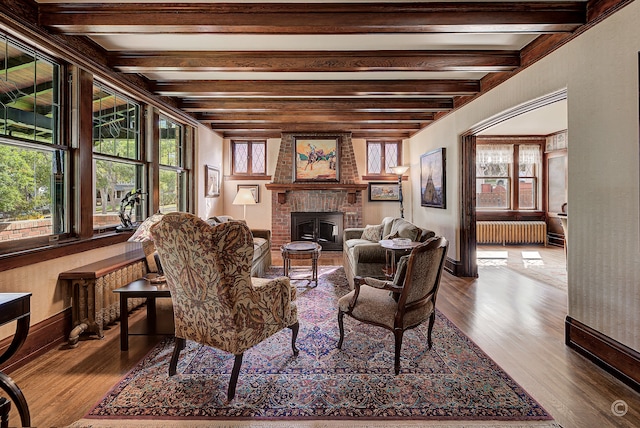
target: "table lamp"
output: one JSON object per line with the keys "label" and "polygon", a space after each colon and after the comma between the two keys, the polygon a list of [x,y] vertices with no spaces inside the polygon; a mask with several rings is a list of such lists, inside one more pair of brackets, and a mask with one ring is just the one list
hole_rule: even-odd
{"label": "table lamp", "polygon": [[246,220],[246,206],[256,204],[253,192],[247,188],[241,188],[236,195],[232,203],[234,205],[243,205],[244,210],[243,215],[243,220],[247,221]]}
{"label": "table lamp", "polygon": [[409,169],[410,166],[400,165],[391,168],[392,173],[398,176],[399,197],[400,207],[400,218],[404,218],[403,200],[402,185],[402,177],[405,172]]}

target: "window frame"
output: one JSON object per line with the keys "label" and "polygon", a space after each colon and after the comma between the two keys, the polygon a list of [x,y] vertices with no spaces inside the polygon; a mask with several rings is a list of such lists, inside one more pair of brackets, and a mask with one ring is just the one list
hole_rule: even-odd
{"label": "window frame", "polygon": [[[402,148],[403,144],[402,141],[396,140],[387,140],[374,139],[366,141],[365,155],[366,173],[362,178],[364,180],[382,180],[386,179],[393,180],[397,180],[397,175],[387,171],[386,152],[386,145],[391,144],[395,145],[397,150],[397,157],[395,166],[402,165]],[[373,173],[369,171],[369,144],[381,144],[380,173]]]}
{"label": "window frame", "polygon": [[[127,104],[134,104],[137,108],[136,120],[137,128],[136,154],[134,158],[103,153],[95,151],[95,144],[96,140],[94,136],[95,126],[94,120],[95,116],[95,110],[91,111],[92,122],[91,129],[92,133],[91,144],[91,152],[92,164],[91,173],[93,201],[91,210],[92,210],[91,222],[94,235],[116,230],[121,223],[115,224],[111,224],[104,226],[95,224],[97,192],[96,184],[97,180],[95,165],[96,161],[105,161],[131,165],[135,166],[134,188],[131,190],[140,189],[143,194],[149,194],[147,175],[148,168],[148,164],[145,160],[146,156],[144,141],[144,107],[143,103],[125,94],[120,90],[103,81],[96,76],[94,76],[92,88],[92,94],[96,87],[102,91],[121,99],[126,100]],[[134,207],[136,221],[142,221],[146,217],[145,213],[148,211],[146,198],[142,197],[140,204]],[[91,104],[95,103],[95,99]]]}
{"label": "window frame", "polygon": [[[271,176],[267,174],[268,160],[267,148],[268,148],[266,139],[232,139],[230,142],[230,161],[231,169],[230,167],[231,175],[227,178],[234,180],[271,180]],[[252,145],[257,143],[264,145],[264,157],[265,173],[258,173],[254,174],[252,171],[253,160],[252,158],[253,154]],[[247,157],[247,173],[239,173],[235,170],[236,160],[236,156],[237,156],[235,148],[236,144],[248,144]]]}
{"label": "window frame", "polygon": [[[493,208],[477,207],[477,198],[474,208],[477,212],[478,220],[488,220],[506,215],[510,216],[513,214],[519,217],[533,215],[537,215],[544,211],[545,202],[542,196],[544,192],[542,188],[544,184],[543,180],[544,168],[544,145],[545,137],[535,138],[532,139],[515,137],[511,138],[503,138],[487,137],[484,140],[476,139],[476,151],[483,145],[500,144],[513,146],[513,157],[509,167],[509,172],[507,177],[487,176],[480,177],[474,174],[474,181],[481,179],[503,179],[508,180],[509,184],[508,206],[505,208]],[[520,176],[519,145],[535,145],[539,146],[540,152],[540,162],[534,177],[528,176]],[[520,208],[520,178],[527,179],[533,179],[535,184],[535,208]]]}
{"label": "window frame", "polygon": [[[177,192],[176,211],[186,211],[188,202],[188,191],[186,186],[187,182],[186,157],[187,144],[186,139],[186,126],[163,113],[159,113],[157,122],[158,131],[158,139],[153,144],[157,144],[159,157],[158,164],[159,175],[164,171],[174,172],[177,176]],[[162,164],[162,157],[160,140],[163,128],[159,127],[162,120],[174,124],[179,133],[177,140],[178,147],[176,153],[178,158],[175,165]],[[160,185],[161,180],[158,177],[158,200],[159,210],[162,210],[161,202],[162,196]]]}
{"label": "window frame", "polygon": [[[10,45],[32,58],[34,63],[33,85],[37,86],[37,64],[44,61],[50,65],[52,69],[51,81],[52,93],[50,107],[52,112],[50,141],[40,140],[35,137],[27,138],[6,134],[0,135],[0,144],[4,147],[14,147],[22,150],[47,153],[55,158],[57,153],[62,153],[62,185],[58,188],[56,180],[55,187],[63,192],[59,202],[54,201],[53,189],[49,188],[49,207],[51,218],[51,229],[49,233],[32,237],[8,240],[0,242],[0,257],[10,256],[14,253],[34,250],[67,240],[73,236],[72,222],[73,216],[71,209],[73,196],[71,192],[73,179],[72,162],[72,148],[67,142],[62,124],[67,122],[67,101],[68,85],[64,77],[67,71],[67,64],[59,58],[52,57],[36,46],[14,37],[3,30],[0,35],[8,50]],[[61,219],[56,218],[54,212],[60,210],[64,213]],[[54,223],[59,221],[62,231],[56,232]],[[55,172],[52,165],[51,172],[51,180],[55,180],[54,176]]]}

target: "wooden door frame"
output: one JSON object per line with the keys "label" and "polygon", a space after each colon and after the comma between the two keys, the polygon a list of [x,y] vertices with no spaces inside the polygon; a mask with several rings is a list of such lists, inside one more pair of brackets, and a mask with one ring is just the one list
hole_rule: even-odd
{"label": "wooden door frame", "polygon": [[460,261],[457,275],[465,277],[478,277],[476,256],[477,243],[476,238],[476,190],[475,168],[476,154],[476,138],[479,133],[502,122],[553,103],[567,99],[567,91],[566,88],[523,104],[505,111],[498,115],[481,122],[461,134],[460,141],[461,201],[460,199]]}

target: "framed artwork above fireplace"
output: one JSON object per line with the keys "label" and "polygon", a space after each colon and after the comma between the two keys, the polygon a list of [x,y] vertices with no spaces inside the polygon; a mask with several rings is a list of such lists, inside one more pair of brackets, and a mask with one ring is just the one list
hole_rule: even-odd
{"label": "framed artwork above fireplace", "polygon": [[323,137],[309,136],[296,136],[294,139],[294,153],[293,172],[294,182],[339,182],[340,148],[340,137],[322,136]]}

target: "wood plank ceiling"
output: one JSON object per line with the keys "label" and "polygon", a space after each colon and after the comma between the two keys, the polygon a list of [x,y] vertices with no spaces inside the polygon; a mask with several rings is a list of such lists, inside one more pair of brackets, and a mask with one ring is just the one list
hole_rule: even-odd
{"label": "wood plank ceiling", "polygon": [[54,32],[87,37],[108,51],[109,65],[119,73],[134,73],[144,77],[155,94],[177,98],[179,106],[223,136],[233,138],[258,138],[279,137],[282,131],[309,132],[351,131],[355,138],[378,139],[407,138],[486,88],[490,82],[503,79],[523,66],[523,52],[554,34],[568,34],[587,22],[587,2],[523,1],[489,2],[380,2],[356,3],[312,2],[248,3],[241,0],[231,3],[190,2],[182,3],[121,3],[117,2],[85,3],[41,0],[39,6],[39,24]]}

